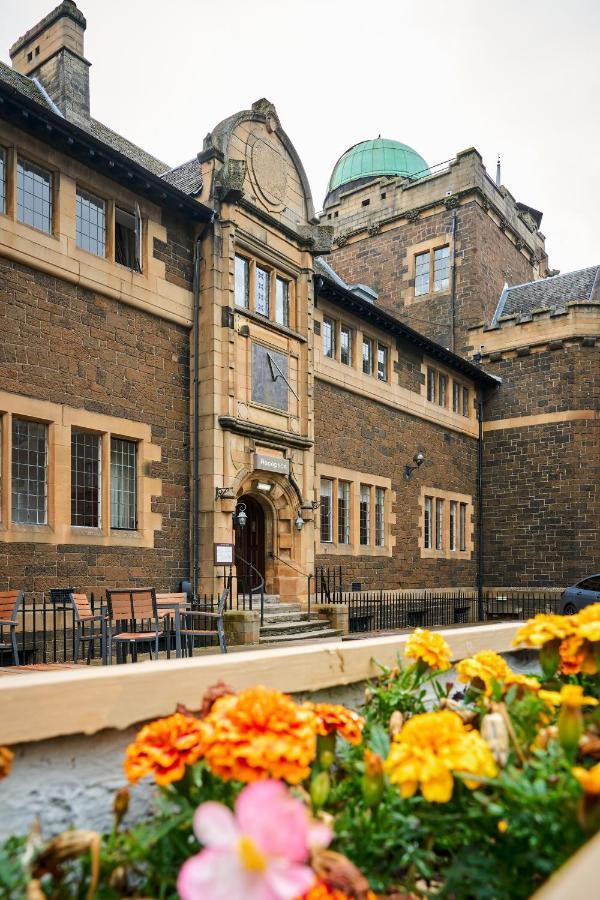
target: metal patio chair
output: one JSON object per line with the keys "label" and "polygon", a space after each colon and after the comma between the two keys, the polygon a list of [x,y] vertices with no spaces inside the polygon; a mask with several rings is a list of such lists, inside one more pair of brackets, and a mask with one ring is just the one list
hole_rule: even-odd
{"label": "metal patio chair", "polygon": [[[228,596],[231,588],[227,586],[220,595],[216,613],[212,609],[195,608],[186,610],[183,614],[184,623],[181,633],[185,643],[187,656],[193,656],[194,642],[196,637],[206,637],[210,636],[217,637],[221,653],[227,653],[227,647],[225,638],[223,616]],[[195,627],[194,621],[201,617],[215,621],[215,627],[210,629]]]}
{"label": "metal patio chair", "polygon": [[[18,623],[18,613],[24,601],[24,591],[6,591],[0,593],[0,651],[8,650],[12,650],[14,664],[18,666],[20,664],[17,644],[16,631]],[[4,629],[8,627],[9,635],[9,641],[4,641]]]}
{"label": "metal patio chair", "polygon": [[[108,664],[111,664],[113,643],[117,649],[117,659],[119,654],[119,648],[125,648],[125,656],[131,651],[133,661],[137,661],[137,646],[141,643],[148,643],[150,656],[152,658],[152,644],[157,660],[159,651],[159,638],[165,632],[160,628],[155,588],[129,588],[125,589],[107,589],[106,594],[108,611],[107,624],[106,656]],[[144,622],[148,622],[150,628],[144,631]],[[125,623],[125,630],[120,630],[121,623]],[[138,622],[142,628],[137,630]]]}
{"label": "metal patio chair", "polygon": [[[93,627],[95,622],[100,623],[101,654],[102,662],[106,664],[106,632],[107,614],[95,614],[86,595],[70,591],[68,601],[72,606],[74,614],[73,651],[73,662],[77,665],[81,644],[88,644],[87,663],[90,664],[94,640],[97,636]],[[90,632],[86,634],[85,629],[89,624]]]}

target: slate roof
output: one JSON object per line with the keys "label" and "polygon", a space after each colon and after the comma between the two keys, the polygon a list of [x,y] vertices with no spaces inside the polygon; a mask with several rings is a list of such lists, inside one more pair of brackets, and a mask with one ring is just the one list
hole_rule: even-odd
{"label": "slate roof", "polygon": [[501,296],[491,324],[496,324],[500,318],[508,316],[526,317],[536,310],[555,310],[565,308],[567,303],[575,301],[588,301],[600,299],[600,264],[591,267],[523,284],[505,288]]}
{"label": "slate roof", "polygon": [[200,164],[197,157],[194,158],[168,171],[161,173],[161,177],[171,185],[178,188],[186,193],[193,195],[200,192],[202,187],[202,180],[200,168]]}

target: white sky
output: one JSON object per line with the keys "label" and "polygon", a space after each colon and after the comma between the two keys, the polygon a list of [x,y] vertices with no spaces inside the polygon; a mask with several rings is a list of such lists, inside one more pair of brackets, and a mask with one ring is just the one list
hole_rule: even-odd
{"label": "white sky", "polygon": [[[431,164],[451,158],[460,150],[475,145],[493,176],[497,152],[502,153],[502,180],[516,198],[544,211],[542,230],[546,234],[551,266],[567,271],[600,262],[600,2],[593,0],[319,0],[77,0],[88,21],[85,52],[91,63],[92,114],[172,166],[192,157],[201,148],[204,135],[220,120],[264,96],[276,104],[283,126],[294,143],[306,168],[317,210],[321,208],[330,172],[339,155],[353,143],[380,135],[411,144]],[[57,4],[58,0],[0,0],[0,54],[7,63],[9,45]]]}

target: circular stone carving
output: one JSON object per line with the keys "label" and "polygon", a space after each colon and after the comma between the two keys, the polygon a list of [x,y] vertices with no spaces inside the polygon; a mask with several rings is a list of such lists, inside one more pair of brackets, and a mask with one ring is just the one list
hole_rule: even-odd
{"label": "circular stone carving", "polygon": [[274,210],[281,210],[284,206],[287,183],[287,162],[276,139],[263,134],[252,134],[249,139],[247,151],[250,175],[255,190],[265,205]]}
{"label": "circular stone carving", "polygon": [[240,401],[238,404],[238,417],[244,419],[248,419],[249,415],[249,411],[248,406],[244,403]]}

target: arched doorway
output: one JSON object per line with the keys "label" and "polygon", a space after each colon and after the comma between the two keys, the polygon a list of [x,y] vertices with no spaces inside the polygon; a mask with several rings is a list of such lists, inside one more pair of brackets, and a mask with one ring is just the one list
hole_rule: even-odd
{"label": "arched doorway", "polygon": [[238,504],[245,504],[245,510],[247,517],[246,524],[241,528],[236,515],[235,522],[235,545],[236,567],[240,588],[248,592],[257,586],[259,580],[257,572],[265,579],[266,575],[266,544],[265,511],[256,498],[249,494],[244,494],[238,499]]}

